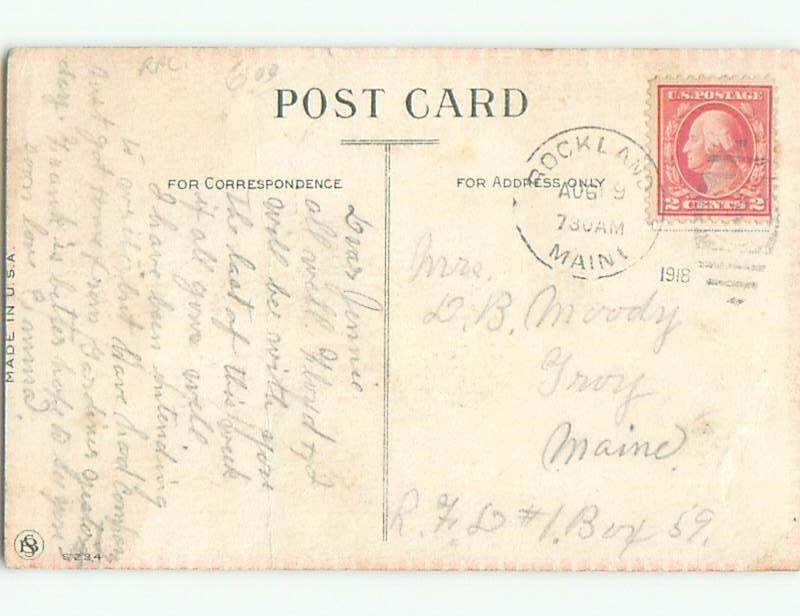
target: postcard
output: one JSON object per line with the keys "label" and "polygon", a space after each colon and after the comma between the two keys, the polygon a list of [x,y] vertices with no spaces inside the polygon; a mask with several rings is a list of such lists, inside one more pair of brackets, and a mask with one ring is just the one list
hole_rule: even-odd
{"label": "postcard", "polygon": [[800,209],[799,55],[785,50],[18,48],[7,63],[4,361],[5,411],[5,561],[26,568],[688,570],[796,569],[800,567]]}

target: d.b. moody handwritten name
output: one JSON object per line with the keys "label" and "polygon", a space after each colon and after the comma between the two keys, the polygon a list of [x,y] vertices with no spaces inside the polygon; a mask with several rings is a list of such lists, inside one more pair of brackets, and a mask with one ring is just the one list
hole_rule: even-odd
{"label": "d.b. moody handwritten name", "polygon": [[[492,89],[488,88],[469,88],[458,90],[450,88],[434,89],[415,87],[407,92],[403,97],[405,113],[415,119],[434,118],[521,117],[528,109],[528,98],[524,91],[517,88]],[[305,117],[312,119],[319,119],[327,116],[343,119],[365,116],[369,118],[379,118],[385,102],[385,88],[364,88],[360,89],[340,88],[333,91],[326,91],[318,87],[312,87],[305,90],[279,88],[275,90],[276,99],[275,118]]]}

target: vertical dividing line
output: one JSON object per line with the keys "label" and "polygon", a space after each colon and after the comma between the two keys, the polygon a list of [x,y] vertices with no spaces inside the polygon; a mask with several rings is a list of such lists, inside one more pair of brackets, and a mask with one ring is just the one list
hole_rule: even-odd
{"label": "vertical dividing line", "polygon": [[366,145],[370,146],[383,145],[384,151],[384,263],[385,270],[384,285],[384,328],[383,361],[384,366],[383,435],[383,473],[382,524],[382,538],[384,543],[388,542],[389,522],[389,412],[390,390],[390,289],[391,267],[391,145],[409,146],[414,145],[435,145],[439,144],[439,139],[372,139],[344,139],[340,141],[341,145]]}
{"label": "vertical dividing line", "polygon": [[384,311],[384,393],[383,416],[383,541],[388,543],[388,507],[389,485],[389,384],[390,374],[389,370],[390,350],[390,272],[391,228],[390,214],[391,204],[391,146],[387,143],[384,147],[385,213],[385,250]]}

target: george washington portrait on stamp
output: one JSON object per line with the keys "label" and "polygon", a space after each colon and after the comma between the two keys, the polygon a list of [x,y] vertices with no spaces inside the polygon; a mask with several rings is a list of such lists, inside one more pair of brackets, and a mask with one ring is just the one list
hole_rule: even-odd
{"label": "george washington portrait on stamp", "polygon": [[659,107],[658,148],[660,184],[659,213],[669,216],[769,216],[771,209],[770,197],[771,135],[771,86],[697,85],[659,85],[658,100]]}

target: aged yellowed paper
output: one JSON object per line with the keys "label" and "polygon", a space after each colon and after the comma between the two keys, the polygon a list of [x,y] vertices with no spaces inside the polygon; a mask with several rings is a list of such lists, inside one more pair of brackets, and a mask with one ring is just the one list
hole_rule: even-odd
{"label": "aged yellowed paper", "polygon": [[8,59],[5,293],[5,559],[11,567],[96,568],[339,568],[672,570],[797,568],[800,563],[800,444],[798,299],[800,159],[798,55],[790,51],[363,49],[59,49],[15,49]]}

